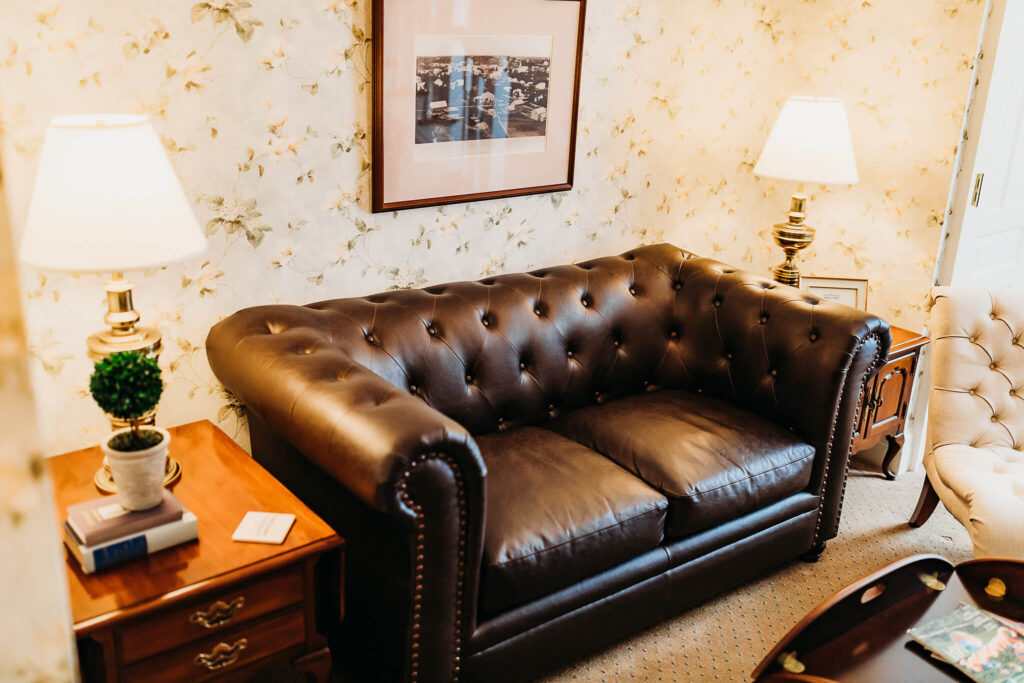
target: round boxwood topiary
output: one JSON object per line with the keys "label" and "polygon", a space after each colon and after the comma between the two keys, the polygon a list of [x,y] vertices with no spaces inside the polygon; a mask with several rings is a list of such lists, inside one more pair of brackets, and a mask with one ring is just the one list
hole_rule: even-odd
{"label": "round boxwood topiary", "polygon": [[163,438],[159,431],[140,429],[140,419],[157,406],[164,387],[159,366],[155,359],[135,352],[121,352],[112,354],[95,365],[90,381],[90,391],[97,404],[107,413],[116,418],[128,421],[132,431],[120,435],[110,442],[111,447],[125,451],[143,450],[157,444]]}

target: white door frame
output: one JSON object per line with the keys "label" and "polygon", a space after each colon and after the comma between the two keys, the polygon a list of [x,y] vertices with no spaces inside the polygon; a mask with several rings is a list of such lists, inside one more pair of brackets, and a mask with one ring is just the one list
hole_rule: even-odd
{"label": "white door frame", "polygon": [[[973,190],[973,172],[989,88],[1007,2],[1020,2],[1024,0],[986,0],[973,72],[968,94],[961,134],[961,142],[958,146],[954,163],[955,170],[949,190],[943,231],[940,236],[936,262],[932,280],[933,285],[946,285],[950,284],[960,242],[964,218]],[[908,419],[906,448],[901,455],[900,472],[917,470],[922,463],[926,444],[927,411],[930,383],[930,347],[925,347],[919,366],[915,392],[911,400]]]}

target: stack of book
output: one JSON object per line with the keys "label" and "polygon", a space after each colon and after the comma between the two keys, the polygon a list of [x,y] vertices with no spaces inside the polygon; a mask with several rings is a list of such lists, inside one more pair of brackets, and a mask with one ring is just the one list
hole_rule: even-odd
{"label": "stack of book", "polygon": [[172,493],[164,489],[162,504],[145,511],[129,511],[122,507],[117,496],[101,498],[68,507],[68,517],[64,522],[64,540],[70,552],[78,561],[84,573],[89,574],[101,569],[193,540],[198,537],[197,520]]}

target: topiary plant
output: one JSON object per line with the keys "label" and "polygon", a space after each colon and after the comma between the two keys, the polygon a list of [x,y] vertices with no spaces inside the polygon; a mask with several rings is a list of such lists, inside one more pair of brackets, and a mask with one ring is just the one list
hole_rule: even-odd
{"label": "topiary plant", "polygon": [[137,451],[152,447],[160,442],[164,435],[157,431],[140,429],[141,418],[156,407],[164,389],[160,367],[155,359],[135,352],[117,352],[95,364],[90,381],[90,391],[97,404],[109,415],[128,422],[132,430],[114,437],[110,443],[110,447],[123,451]]}

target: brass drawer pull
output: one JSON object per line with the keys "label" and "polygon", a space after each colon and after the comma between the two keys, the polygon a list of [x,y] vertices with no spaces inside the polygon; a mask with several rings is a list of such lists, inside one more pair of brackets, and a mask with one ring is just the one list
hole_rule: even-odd
{"label": "brass drawer pull", "polygon": [[210,671],[215,671],[229,666],[237,662],[243,650],[247,648],[248,642],[246,638],[241,638],[232,645],[227,644],[222,642],[217,644],[210,653],[200,653],[194,658],[193,663],[198,667],[204,668]]}
{"label": "brass drawer pull", "polygon": [[240,596],[228,603],[221,601],[214,602],[205,612],[201,610],[194,613],[189,617],[189,622],[193,624],[200,625],[208,629],[216,628],[225,624],[232,620],[237,613],[245,604],[245,598]]}

